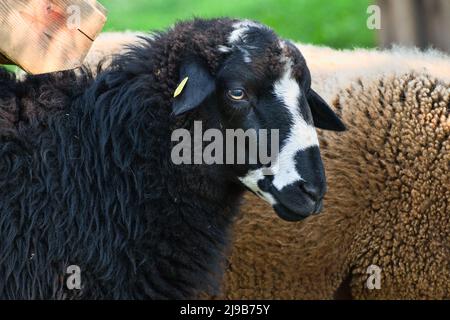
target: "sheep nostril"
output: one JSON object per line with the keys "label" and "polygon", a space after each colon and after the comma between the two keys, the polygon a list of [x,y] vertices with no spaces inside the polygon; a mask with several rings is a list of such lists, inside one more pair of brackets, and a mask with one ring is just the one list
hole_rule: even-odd
{"label": "sheep nostril", "polygon": [[320,188],[318,188],[312,185],[305,183],[304,183],[300,185],[301,190],[305,193],[313,200],[317,202],[321,200],[322,196],[322,191],[321,193]]}
{"label": "sheep nostril", "polygon": [[320,213],[323,209],[323,200],[321,200],[317,202],[316,205],[314,213],[316,215]]}

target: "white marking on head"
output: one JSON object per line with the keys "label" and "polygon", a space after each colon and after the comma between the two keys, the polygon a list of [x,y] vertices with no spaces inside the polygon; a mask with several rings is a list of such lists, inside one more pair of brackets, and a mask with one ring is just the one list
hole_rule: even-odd
{"label": "white marking on head", "polygon": [[244,62],[249,63],[253,62],[252,61],[250,53],[248,50],[240,46],[238,47],[239,49],[242,53],[244,58]]}
{"label": "white marking on head", "polygon": [[218,51],[224,53],[228,53],[232,51],[232,48],[227,46],[221,45],[219,46],[218,47]]}
{"label": "white marking on head", "polygon": [[260,28],[263,26],[259,24],[250,20],[244,20],[234,23],[233,26],[234,30],[231,33],[228,39],[229,44],[233,44],[237,42],[241,39],[242,39],[245,34],[249,29],[253,27]]}
{"label": "white marking on head", "polygon": [[242,178],[239,178],[240,181],[257,195],[262,199],[264,200],[273,206],[274,206],[278,203],[277,202],[273,196],[269,193],[262,191],[258,185],[258,182],[264,179],[263,169],[258,169],[248,172],[246,176]]}
{"label": "white marking on head", "polygon": [[[230,34],[228,38],[228,45],[219,45],[217,49],[220,52],[224,53],[228,53],[232,52],[236,48],[242,53],[244,62],[247,63],[252,63],[251,55],[249,49],[254,49],[255,47],[245,44],[245,34],[247,33],[250,28],[267,28],[262,25],[257,23],[250,20],[243,20],[233,24],[233,30]],[[242,40],[243,43],[238,43]]]}
{"label": "white marking on head", "polygon": [[274,94],[284,103],[284,107],[289,111],[292,119],[292,126],[286,141],[280,152],[274,167],[277,167],[278,169],[274,176],[273,185],[279,190],[295,182],[303,180],[301,176],[296,169],[295,156],[298,152],[314,146],[319,146],[319,144],[316,130],[312,124],[309,124],[304,120],[299,111],[299,100],[301,92],[298,82],[292,77],[292,61],[285,57],[285,68],[283,76],[274,85]]}

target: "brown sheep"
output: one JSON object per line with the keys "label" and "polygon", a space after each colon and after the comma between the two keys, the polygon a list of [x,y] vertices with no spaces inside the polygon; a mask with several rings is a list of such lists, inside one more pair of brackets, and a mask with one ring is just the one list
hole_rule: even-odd
{"label": "brown sheep", "polygon": [[[241,219],[237,221],[235,232],[236,237],[224,284],[224,298],[328,299],[339,298],[380,298],[395,299],[450,298],[450,248],[448,239],[450,235],[449,181],[450,159],[450,106],[450,57],[435,51],[423,52],[398,48],[387,51],[374,51],[364,50],[342,51],[307,45],[300,45],[312,71],[315,89],[337,108],[350,130],[344,135],[321,132],[322,153],[327,171],[329,187],[323,214],[295,224],[288,224],[276,218],[268,205],[250,195],[246,198]],[[366,289],[367,269],[372,264],[381,268],[381,290]],[[114,42],[114,34],[97,41],[98,49],[102,44],[102,39]],[[132,34],[127,34],[130,43],[136,40]],[[121,34],[120,45],[128,42]],[[108,44],[105,48],[113,48],[111,52],[119,49]]]}

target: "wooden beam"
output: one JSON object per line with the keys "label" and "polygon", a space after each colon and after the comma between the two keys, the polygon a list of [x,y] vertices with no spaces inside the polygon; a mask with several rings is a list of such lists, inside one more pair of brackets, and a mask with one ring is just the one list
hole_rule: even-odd
{"label": "wooden beam", "polygon": [[425,49],[431,47],[450,52],[450,0],[376,0],[382,11],[382,28],[379,33],[379,42],[382,47],[388,47],[394,44],[398,44],[406,46],[414,46]]}
{"label": "wooden beam", "polygon": [[5,58],[18,65],[27,72],[35,74],[51,72],[76,68],[81,65],[93,42],[101,31],[106,21],[106,11],[96,0],[2,0],[0,4],[0,54],[4,57],[0,59],[0,63],[4,63]]}

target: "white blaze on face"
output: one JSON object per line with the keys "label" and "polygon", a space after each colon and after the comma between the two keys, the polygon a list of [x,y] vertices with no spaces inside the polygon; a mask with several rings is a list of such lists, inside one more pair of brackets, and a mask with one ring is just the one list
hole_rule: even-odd
{"label": "white blaze on face", "polygon": [[[292,63],[289,59],[285,59],[286,63],[284,72],[282,76],[274,85],[274,94],[279,100],[283,102],[283,107],[287,109],[291,117],[291,126],[289,133],[276,161],[271,167],[275,169],[272,183],[275,188],[280,191],[285,187],[297,182],[303,180],[299,172],[297,171],[295,157],[298,152],[305,150],[311,147],[318,147],[319,143],[315,127],[305,121],[301,115],[299,107],[299,102],[301,91],[297,81],[292,77]],[[240,179],[242,183],[272,205],[277,203],[273,196],[267,192],[263,192],[258,186],[258,182],[264,179],[263,169],[258,169],[249,172],[245,177]]]}
{"label": "white blaze on face", "polygon": [[286,57],[285,71],[281,78],[274,85],[274,93],[277,98],[283,102],[284,106],[291,115],[292,123],[287,139],[281,150],[275,166],[278,169],[274,176],[273,183],[276,189],[280,190],[289,185],[303,179],[296,168],[295,155],[299,152],[313,146],[319,146],[318,138],[315,127],[305,121],[301,115],[299,107],[299,100],[301,91],[297,81],[293,78],[292,71],[292,61]]}
{"label": "white blaze on face", "polygon": [[277,202],[272,195],[268,193],[261,190],[258,185],[258,182],[264,179],[263,170],[261,169],[255,169],[257,170],[250,171],[245,177],[241,178],[239,178],[241,182],[261,198],[266,201],[273,206],[277,204]]}

